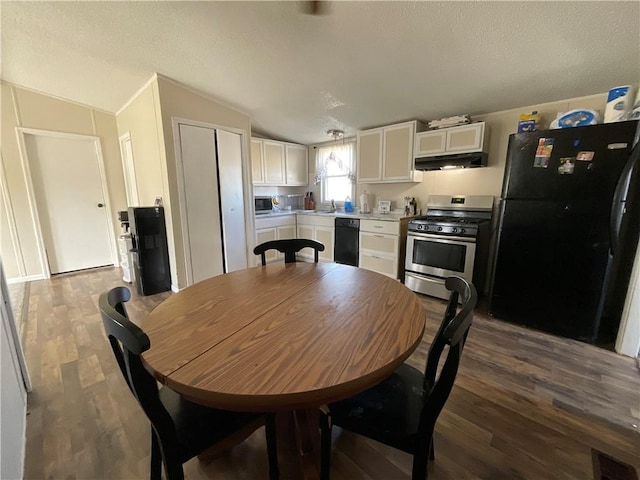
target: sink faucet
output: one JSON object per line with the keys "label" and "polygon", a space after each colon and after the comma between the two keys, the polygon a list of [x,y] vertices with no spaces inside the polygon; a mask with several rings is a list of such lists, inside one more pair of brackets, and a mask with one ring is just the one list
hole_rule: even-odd
{"label": "sink faucet", "polygon": [[331,205],[330,212],[333,213],[336,211],[336,207],[335,204],[334,199],[331,199]]}

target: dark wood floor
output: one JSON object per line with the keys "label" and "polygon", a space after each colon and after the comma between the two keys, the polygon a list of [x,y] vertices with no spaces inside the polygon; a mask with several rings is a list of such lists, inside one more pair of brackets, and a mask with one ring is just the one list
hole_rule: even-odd
{"label": "dark wood floor", "polygon": [[[591,452],[593,447],[640,470],[640,377],[634,360],[591,346],[510,325],[478,313],[472,327],[455,387],[435,429],[436,460],[430,467],[430,479],[591,479],[593,475]],[[31,283],[28,292],[28,315],[24,332],[26,355],[35,390],[29,395],[25,479],[128,479],[149,477],[149,426],[121,377],[107,343],[96,306],[99,293],[122,283],[117,269],[99,269]],[[410,479],[411,460],[408,455],[335,428],[331,479]],[[184,465],[187,478],[245,479],[266,478],[267,467],[263,428],[240,445],[214,461],[204,462],[195,459]],[[425,355],[444,308],[443,302],[422,296],[429,314],[424,340],[408,362],[422,369]],[[139,298],[134,294],[128,310],[135,322],[170,294]]]}

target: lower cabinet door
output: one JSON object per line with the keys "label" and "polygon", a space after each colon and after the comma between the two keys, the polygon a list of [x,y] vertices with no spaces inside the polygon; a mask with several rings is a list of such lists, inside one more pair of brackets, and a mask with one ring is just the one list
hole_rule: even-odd
{"label": "lower cabinet door", "polygon": [[398,235],[389,235],[365,232],[360,232],[360,250],[371,250],[385,253],[392,256],[396,256],[398,251],[399,239]]}
{"label": "lower cabinet door", "polygon": [[[266,229],[256,230],[256,245],[258,245],[268,241],[272,241],[277,239],[277,232],[276,228],[268,228]],[[268,250],[265,254],[267,263],[277,260],[279,251],[271,249],[273,250]],[[260,256],[255,256],[255,265],[261,265],[261,260]]]}
{"label": "lower cabinet door", "polygon": [[[307,225],[298,225],[297,230],[297,238],[304,239],[309,239],[313,240],[315,236],[314,227]],[[299,252],[298,256],[300,257],[314,259],[314,254],[313,249],[308,248],[304,248]]]}
{"label": "lower cabinet door", "polygon": [[323,244],[326,250],[319,252],[319,260],[323,261],[334,262],[334,242],[335,228],[327,227],[315,226],[315,240]]}
{"label": "lower cabinet door", "polygon": [[279,240],[286,239],[295,239],[296,237],[296,226],[294,225],[289,225],[285,226],[277,227],[277,236]]}
{"label": "lower cabinet door", "polygon": [[388,276],[392,278],[397,278],[397,270],[398,264],[396,258],[361,252],[359,258],[359,267],[374,271]]}

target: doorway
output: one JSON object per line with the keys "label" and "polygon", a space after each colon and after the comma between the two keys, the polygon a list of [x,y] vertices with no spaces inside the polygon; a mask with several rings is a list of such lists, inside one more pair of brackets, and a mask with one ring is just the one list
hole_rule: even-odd
{"label": "doorway", "polygon": [[23,160],[34,220],[39,239],[44,276],[78,270],[116,264],[113,230],[99,141],[96,137],[19,129],[22,136]]}

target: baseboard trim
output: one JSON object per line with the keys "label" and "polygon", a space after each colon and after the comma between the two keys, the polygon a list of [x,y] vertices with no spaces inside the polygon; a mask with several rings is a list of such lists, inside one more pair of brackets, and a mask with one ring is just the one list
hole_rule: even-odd
{"label": "baseboard trim", "polygon": [[180,289],[175,285],[173,283],[171,286],[171,291],[175,293],[178,293]]}
{"label": "baseboard trim", "polygon": [[8,279],[7,278],[7,283],[9,284],[22,283],[46,279],[46,276],[43,274],[36,274],[38,275],[33,275],[20,277],[16,277]]}

